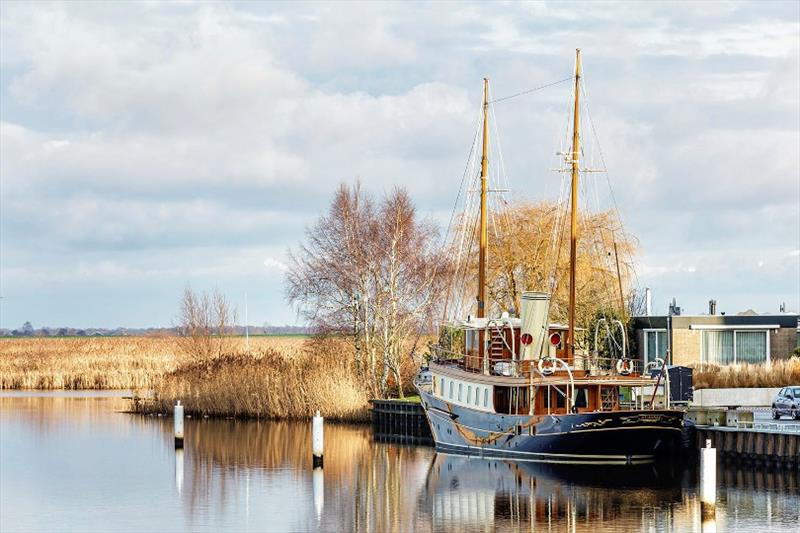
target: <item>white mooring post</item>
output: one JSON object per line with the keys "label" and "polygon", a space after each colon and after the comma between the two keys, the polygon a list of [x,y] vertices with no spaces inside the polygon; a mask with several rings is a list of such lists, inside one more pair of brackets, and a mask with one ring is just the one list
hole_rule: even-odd
{"label": "white mooring post", "polygon": [[715,517],[716,493],[716,449],[711,447],[711,440],[707,438],[705,448],[701,448],[700,463],[700,488],[701,512],[703,520]]}
{"label": "white mooring post", "polygon": [[312,444],[313,466],[315,468],[323,466],[323,423],[324,419],[320,416],[320,412],[317,410],[312,422]]}
{"label": "white mooring post", "polygon": [[182,448],[184,439],[184,426],[183,422],[184,408],[179,399],[174,407],[174,439],[176,448]]}

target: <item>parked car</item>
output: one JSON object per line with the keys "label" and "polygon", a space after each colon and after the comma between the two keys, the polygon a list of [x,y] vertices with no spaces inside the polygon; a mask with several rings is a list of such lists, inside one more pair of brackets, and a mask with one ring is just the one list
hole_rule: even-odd
{"label": "parked car", "polygon": [[773,419],[777,420],[783,415],[791,416],[796,420],[800,420],[800,386],[789,386],[781,389],[775,398],[772,403],[772,411]]}

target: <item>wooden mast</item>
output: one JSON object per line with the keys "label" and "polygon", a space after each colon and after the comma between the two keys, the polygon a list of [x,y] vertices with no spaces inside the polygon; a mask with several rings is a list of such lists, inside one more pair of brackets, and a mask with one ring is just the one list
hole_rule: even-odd
{"label": "wooden mast", "polygon": [[477,313],[477,317],[481,318],[485,317],[485,298],[486,270],[488,235],[487,218],[487,181],[488,159],[488,78],[484,78],[483,111],[483,141],[481,167],[480,225],[479,273],[477,302],[478,306]]}
{"label": "wooden mast", "polygon": [[577,215],[578,201],[579,167],[580,142],[579,131],[580,121],[579,112],[580,108],[579,103],[581,68],[581,60],[580,49],[576,49],[575,81],[574,90],[573,135],[571,157],[571,210],[570,233],[570,268],[569,319],[567,341],[567,362],[571,363],[574,359],[575,349],[575,316],[576,294],[576,262],[578,231],[578,219]]}

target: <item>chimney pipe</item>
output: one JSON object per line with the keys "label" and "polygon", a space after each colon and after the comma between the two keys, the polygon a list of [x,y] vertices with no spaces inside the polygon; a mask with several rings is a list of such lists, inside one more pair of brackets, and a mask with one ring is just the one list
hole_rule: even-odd
{"label": "chimney pipe", "polygon": [[710,300],[709,301],[709,314],[712,315],[716,315],[716,304],[717,304],[716,300],[712,299]]}
{"label": "chimney pipe", "polygon": [[645,300],[646,312],[646,316],[652,316],[652,293],[650,288],[646,286],[645,291]]}

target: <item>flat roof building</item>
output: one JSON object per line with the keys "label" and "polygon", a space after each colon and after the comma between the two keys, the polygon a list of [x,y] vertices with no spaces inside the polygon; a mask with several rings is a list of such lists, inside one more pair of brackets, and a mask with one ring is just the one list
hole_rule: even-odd
{"label": "flat roof building", "polygon": [[[800,339],[797,314],[781,314],[759,315],[750,311],[736,315],[688,315],[646,316],[633,318],[637,357],[646,363],[658,358],[667,359],[670,364],[683,365],[698,363],[732,364],[739,363],[763,363],[791,357]],[[715,302],[710,308],[715,311]]]}

